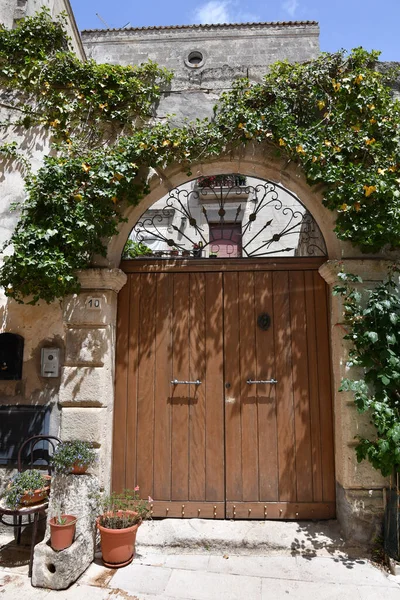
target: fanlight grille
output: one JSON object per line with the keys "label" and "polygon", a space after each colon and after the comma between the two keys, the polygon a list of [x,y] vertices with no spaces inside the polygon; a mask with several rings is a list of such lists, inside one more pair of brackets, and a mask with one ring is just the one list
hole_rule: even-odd
{"label": "fanlight grille", "polygon": [[199,179],[191,183],[191,188],[182,186],[173,190],[144,213],[134,227],[130,237],[131,243],[141,244],[142,254],[158,258],[181,257],[203,258],[228,257],[257,258],[276,256],[324,256],[328,253],[321,231],[312,216],[295,195],[277,183],[252,179],[253,184],[249,184],[243,175],[232,174]]}

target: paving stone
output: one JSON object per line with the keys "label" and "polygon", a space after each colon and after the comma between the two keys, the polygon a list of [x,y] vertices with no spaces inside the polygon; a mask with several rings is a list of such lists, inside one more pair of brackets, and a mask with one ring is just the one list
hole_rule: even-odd
{"label": "paving stone", "polygon": [[261,600],[281,600],[285,599],[308,600],[312,598],[324,600],[359,600],[360,597],[358,593],[357,586],[349,585],[331,584],[309,582],[271,579],[262,579],[262,593]]}
{"label": "paving stone", "polygon": [[343,557],[342,559],[324,558],[316,557],[309,560],[302,557],[297,557],[296,561],[300,571],[301,575],[299,579],[306,581],[340,583],[360,585],[377,585],[396,586],[396,583],[389,581],[386,573],[374,567],[368,560],[360,559],[353,560]]}
{"label": "paving stone", "polygon": [[294,557],[279,557],[275,556],[271,557],[247,556],[230,556],[227,559],[222,556],[211,556],[209,559],[209,571],[220,573],[234,574],[248,576],[268,578],[287,579],[300,579],[300,570]]}
{"label": "paving stone", "polygon": [[394,588],[371,587],[365,586],[359,587],[358,589],[360,600],[399,600],[400,596],[400,587]]}
{"label": "paving stone", "polygon": [[112,578],[109,587],[114,588],[118,588],[133,593],[161,594],[164,590],[172,573],[171,569],[141,565],[131,564],[130,566],[118,570],[116,574]]}
{"label": "paving stone", "polygon": [[246,598],[253,600],[261,600],[261,578],[242,576],[204,572],[179,570],[174,570],[168,583],[165,589],[165,595],[184,600],[242,600]]}
{"label": "paving stone", "polygon": [[208,571],[214,569],[210,569],[209,564],[211,557],[204,555],[174,555],[172,556],[167,556],[165,561],[165,565],[173,569],[193,570],[198,571]]}

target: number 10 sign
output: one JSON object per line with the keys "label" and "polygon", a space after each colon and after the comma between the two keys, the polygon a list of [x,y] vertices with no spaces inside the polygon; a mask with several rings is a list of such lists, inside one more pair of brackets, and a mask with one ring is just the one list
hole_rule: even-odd
{"label": "number 10 sign", "polygon": [[88,297],[86,301],[86,308],[90,310],[101,310],[102,306],[102,299],[98,297]]}

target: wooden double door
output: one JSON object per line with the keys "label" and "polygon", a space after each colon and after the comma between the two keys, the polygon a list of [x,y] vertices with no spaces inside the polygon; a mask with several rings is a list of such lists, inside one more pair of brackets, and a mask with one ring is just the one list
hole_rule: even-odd
{"label": "wooden double door", "polygon": [[153,516],[254,519],[319,519],[335,517],[334,459],[326,287],[312,260],[300,259],[296,262],[253,263],[225,261],[225,270],[215,261],[189,261],[176,265],[133,261],[124,265],[129,281],[120,293],[118,312],[116,385],[113,454],[113,490],[139,486],[143,497],[151,496]]}

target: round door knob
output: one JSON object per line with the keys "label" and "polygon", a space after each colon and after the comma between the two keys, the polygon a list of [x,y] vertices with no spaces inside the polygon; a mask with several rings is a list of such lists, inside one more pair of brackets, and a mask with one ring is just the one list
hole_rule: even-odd
{"label": "round door knob", "polygon": [[231,385],[230,382],[226,382],[225,384],[225,388],[228,389],[232,386]]}

